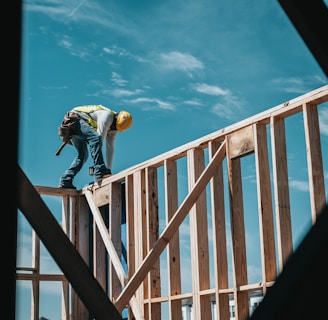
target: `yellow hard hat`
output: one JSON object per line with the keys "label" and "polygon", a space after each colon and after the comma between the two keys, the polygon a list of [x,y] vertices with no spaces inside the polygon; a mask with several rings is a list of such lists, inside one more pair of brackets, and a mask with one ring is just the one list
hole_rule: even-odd
{"label": "yellow hard hat", "polygon": [[122,110],[117,115],[116,127],[118,131],[122,132],[126,130],[131,127],[132,123],[132,117],[130,113],[126,111]]}

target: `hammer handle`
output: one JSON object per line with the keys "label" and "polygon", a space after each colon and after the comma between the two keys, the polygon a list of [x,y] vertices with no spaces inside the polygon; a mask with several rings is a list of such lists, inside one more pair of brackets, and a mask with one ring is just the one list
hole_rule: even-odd
{"label": "hammer handle", "polygon": [[55,155],[58,156],[61,152],[64,147],[65,147],[68,142],[68,141],[64,142],[63,142],[56,152]]}

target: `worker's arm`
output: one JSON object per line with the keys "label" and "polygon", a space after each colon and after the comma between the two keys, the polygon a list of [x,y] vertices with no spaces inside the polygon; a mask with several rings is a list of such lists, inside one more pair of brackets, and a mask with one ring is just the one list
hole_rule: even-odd
{"label": "worker's arm", "polygon": [[115,142],[117,131],[110,131],[107,133],[106,140],[106,165],[108,169],[112,170],[112,162],[113,162]]}

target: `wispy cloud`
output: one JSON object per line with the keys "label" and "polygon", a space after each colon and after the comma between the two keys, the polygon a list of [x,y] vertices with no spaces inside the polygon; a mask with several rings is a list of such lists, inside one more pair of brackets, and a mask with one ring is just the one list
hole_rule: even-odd
{"label": "wispy cloud", "polygon": [[170,70],[179,70],[183,71],[187,73],[189,77],[192,77],[192,72],[196,70],[202,70],[204,67],[202,62],[193,56],[189,54],[179,52],[175,51],[173,51],[169,53],[162,53],[160,56],[160,63],[162,68]]}
{"label": "wispy cloud", "polygon": [[137,95],[143,92],[142,90],[133,90],[135,91],[130,90],[118,89],[115,89],[111,90],[104,90],[103,93],[113,95],[111,96],[118,97],[125,97]]}
{"label": "wispy cloud", "polygon": [[68,53],[74,56],[77,56],[83,59],[91,56],[91,54],[89,50],[84,45],[83,47],[79,45],[74,45],[70,37],[66,35],[65,35],[60,39],[58,41],[58,45],[63,48],[67,49]]}
{"label": "wispy cloud", "polygon": [[313,86],[314,85],[321,86],[327,82],[323,79],[323,78],[316,75],[314,76],[305,76],[301,78],[300,77],[278,78],[272,80],[272,82],[276,87],[278,90],[290,93],[302,94],[312,90]]}
{"label": "wispy cloud", "polygon": [[193,106],[200,107],[204,105],[200,100],[196,99],[191,99],[193,100],[187,100],[182,103]]}
{"label": "wispy cloud", "polygon": [[323,108],[319,110],[319,120],[320,130],[322,134],[328,136],[328,106],[327,108]]}
{"label": "wispy cloud", "polygon": [[151,110],[161,108],[159,109],[171,110],[175,110],[175,106],[170,103],[162,101],[162,100],[154,98],[136,98],[138,99],[129,100],[129,103],[138,104],[142,104],[142,110]]}
{"label": "wispy cloud", "polygon": [[98,1],[86,0],[74,0],[70,1],[60,0],[46,0],[44,1],[31,1],[23,3],[23,10],[25,11],[42,13],[55,21],[66,24],[74,24],[86,22],[89,23],[113,30],[122,34],[129,35],[133,37],[137,37],[137,29],[131,19],[126,19],[114,2],[108,3],[99,3]]}
{"label": "wispy cloud", "polygon": [[203,93],[208,95],[219,96],[225,96],[230,95],[230,91],[228,90],[223,89],[217,86],[209,85],[204,83],[194,84],[194,89],[198,92]]}
{"label": "wispy cloud", "polygon": [[242,115],[243,105],[243,101],[231,94],[229,94],[225,96],[224,95],[222,103],[221,101],[217,103],[211,108],[211,112],[224,119],[231,120],[239,120]]}
{"label": "wispy cloud", "polygon": [[87,0],[83,0],[79,3],[78,4],[74,9],[73,7],[73,10],[67,15],[69,16],[73,16],[78,10]]}
{"label": "wispy cloud", "polygon": [[46,90],[67,90],[70,88],[67,86],[42,86],[39,88]]}
{"label": "wispy cloud", "polygon": [[207,83],[198,83],[191,85],[192,89],[196,92],[209,96],[216,97],[220,98],[219,102],[218,100],[212,107],[210,111],[221,118],[232,120],[236,119],[236,117],[240,117],[240,112],[242,109],[243,104],[242,100],[233,95],[232,90],[221,88],[220,86],[205,84]]}
{"label": "wispy cloud", "polygon": [[115,72],[112,72],[112,74],[111,81],[117,85],[120,86],[124,86],[129,82],[127,81],[122,79],[121,75]]}
{"label": "wispy cloud", "polygon": [[308,182],[296,180],[290,179],[289,182],[290,187],[299,191],[304,192],[309,192],[309,187]]}
{"label": "wispy cloud", "polygon": [[117,46],[115,45],[114,45],[110,47],[104,47],[103,50],[105,53],[114,56],[121,57],[125,57],[129,58],[138,62],[145,62],[147,61],[143,58],[139,56],[132,54],[125,49]]}
{"label": "wispy cloud", "polygon": [[57,16],[67,16],[71,11],[72,13],[72,7],[64,4],[64,1],[60,0],[56,1],[42,1],[44,2],[35,1],[23,2],[23,10],[33,12],[37,12],[42,13],[53,18]]}

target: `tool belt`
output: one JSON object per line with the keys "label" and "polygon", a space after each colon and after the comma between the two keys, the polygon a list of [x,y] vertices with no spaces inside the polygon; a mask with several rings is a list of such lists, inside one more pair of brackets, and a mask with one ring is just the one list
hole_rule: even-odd
{"label": "tool belt", "polygon": [[59,127],[58,128],[58,135],[62,141],[63,142],[59,149],[57,150],[56,155],[59,155],[61,151],[65,146],[66,144],[71,143],[70,141],[72,137],[76,134],[77,134],[77,130],[78,126],[77,125],[77,120],[81,118],[80,117],[77,113],[70,111],[65,114],[65,115]]}

